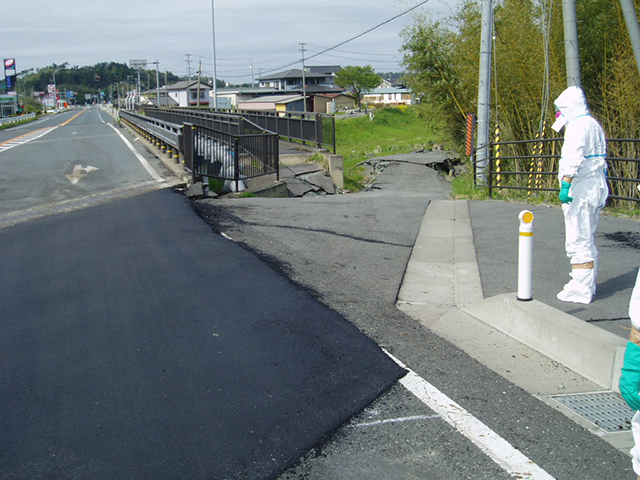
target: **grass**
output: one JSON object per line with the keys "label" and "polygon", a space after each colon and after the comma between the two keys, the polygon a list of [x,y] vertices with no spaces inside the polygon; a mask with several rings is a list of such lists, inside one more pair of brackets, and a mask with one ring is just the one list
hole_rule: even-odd
{"label": "grass", "polygon": [[418,106],[410,107],[385,108],[373,110],[372,114],[354,118],[336,119],[336,147],[337,153],[342,155],[344,160],[344,168],[345,188],[354,191],[361,190],[365,177],[365,169],[358,164],[370,158],[393,154],[408,153],[424,149],[431,149],[434,143],[440,141],[437,134],[432,129],[428,128],[424,119],[420,117],[420,111]]}
{"label": "grass", "polygon": [[[39,118],[36,115],[35,117],[18,121],[14,123],[6,123],[0,124],[0,130],[6,129],[31,122]],[[16,119],[20,117],[15,117]]]}

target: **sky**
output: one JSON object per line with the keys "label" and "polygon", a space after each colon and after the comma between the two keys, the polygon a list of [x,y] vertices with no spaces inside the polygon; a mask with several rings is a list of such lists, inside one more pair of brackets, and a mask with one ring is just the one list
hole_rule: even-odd
{"label": "sky", "polygon": [[[158,62],[160,72],[168,71],[181,76],[191,75],[195,77],[200,67],[203,76],[213,76],[214,26],[215,30],[215,70],[217,78],[233,84],[250,83],[258,78],[293,68],[301,68],[303,54],[307,65],[370,65],[378,72],[401,72],[401,30],[411,23],[412,14],[419,12],[428,14],[435,19],[444,19],[453,13],[460,0],[429,0],[410,13],[402,14],[424,0],[170,0],[56,0],[24,0],[11,3],[10,13],[2,24],[2,39],[0,43],[0,58],[15,58],[18,73],[31,68],[36,69],[67,62],[71,66],[84,66],[111,61],[128,64],[133,59],[147,59],[149,69],[156,67],[149,62]],[[335,49],[330,49],[370,30],[374,30]]]}

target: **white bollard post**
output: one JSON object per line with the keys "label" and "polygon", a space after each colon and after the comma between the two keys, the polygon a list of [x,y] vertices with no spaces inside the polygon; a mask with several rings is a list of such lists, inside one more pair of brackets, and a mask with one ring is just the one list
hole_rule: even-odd
{"label": "white bollard post", "polygon": [[519,250],[518,273],[518,284],[517,299],[521,301],[532,301],[532,264],[533,256],[532,252],[533,242],[533,222],[534,216],[532,212],[525,210],[519,214],[520,225],[519,232]]}

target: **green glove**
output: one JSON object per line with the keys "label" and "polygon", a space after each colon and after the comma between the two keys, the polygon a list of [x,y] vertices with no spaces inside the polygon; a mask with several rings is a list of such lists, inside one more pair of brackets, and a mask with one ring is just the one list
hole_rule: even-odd
{"label": "green glove", "polygon": [[627,343],[622,370],[622,374],[619,382],[620,392],[624,399],[632,410],[640,410],[640,346],[632,342]]}
{"label": "green glove", "polygon": [[565,181],[562,181],[559,196],[560,201],[564,204],[569,203],[574,200],[573,199],[573,198],[569,196],[569,190],[571,186],[571,184]]}

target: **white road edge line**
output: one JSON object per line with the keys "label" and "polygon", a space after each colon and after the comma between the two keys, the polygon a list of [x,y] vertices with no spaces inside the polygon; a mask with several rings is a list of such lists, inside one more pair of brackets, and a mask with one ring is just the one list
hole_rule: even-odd
{"label": "white road edge line", "polygon": [[471,441],[511,476],[518,479],[533,480],[555,480],[554,478],[479,420],[474,417],[462,407],[417,374],[388,352],[383,349],[386,354],[401,367],[408,370],[407,376],[400,379],[400,383],[448,423]]}
{"label": "white road edge line", "polygon": [[5,151],[14,147],[23,145],[32,141],[40,138],[54,130],[59,126],[54,126],[52,127],[45,127],[42,129],[36,131],[31,134],[27,134],[23,136],[21,140],[16,141],[10,140],[3,144],[5,145],[0,146],[0,152]]}
{"label": "white road edge line", "polygon": [[113,125],[107,123],[107,125],[113,129],[119,136],[137,158],[150,175],[157,181],[161,183],[165,182],[163,178],[158,174],[148,162],[135,148]]}
{"label": "white road edge line", "polygon": [[442,418],[438,415],[419,415],[415,416],[412,416],[396,418],[380,420],[378,421],[361,423],[350,425],[354,428],[377,426],[387,424],[391,424],[409,422],[415,421],[437,419]]}

